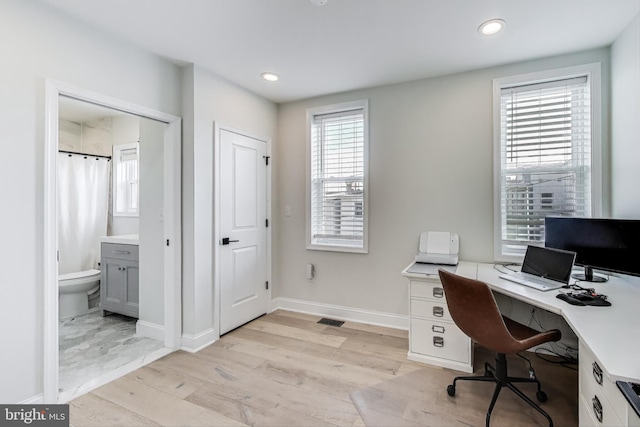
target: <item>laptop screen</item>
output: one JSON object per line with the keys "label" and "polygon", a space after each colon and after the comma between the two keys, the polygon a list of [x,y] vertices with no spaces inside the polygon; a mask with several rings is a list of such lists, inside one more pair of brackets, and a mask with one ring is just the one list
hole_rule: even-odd
{"label": "laptop screen", "polygon": [[567,284],[569,283],[570,277],[576,254],[570,251],[534,246],[528,246],[526,252],[521,270],[522,272],[557,281]]}

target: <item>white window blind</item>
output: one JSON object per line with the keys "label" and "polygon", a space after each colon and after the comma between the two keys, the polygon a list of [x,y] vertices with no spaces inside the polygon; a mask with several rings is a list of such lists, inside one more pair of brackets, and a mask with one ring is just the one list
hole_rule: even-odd
{"label": "white window blind", "polygon": [[365,229],[365,142],[365,113],[363,108],[358,108],[323,114],[314,114],[310,117],[311,171],[311,209],[310,222],[311,244],[360,249],[364,248]]}
{"label": "white window blind", "polygon": [[544,217],[548,215],[581,216],[591,216],[591,169],[592,164],[591,141],[591,101],[589,79],[585,76],[541,83],[502,88],[500,103],[500,186],[502,254],[522,254],[528,244],[542,244],[544,240]]}

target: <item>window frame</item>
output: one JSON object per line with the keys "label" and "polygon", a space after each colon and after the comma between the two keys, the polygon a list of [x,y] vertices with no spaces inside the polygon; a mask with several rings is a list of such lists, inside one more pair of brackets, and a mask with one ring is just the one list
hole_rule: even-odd
{"label": "window frame", "polygon": [[[140,151],[139,142],[122,144],[112,146],[112,213],[113,217],[138,217],[140,208],[139,200],[140,188]],[[124,211],[118,210],[118,206],[119,180],[119,167],[121,160],[121,153],[124,151],[131,150],[136,149],[137,177],[136,182],[137,186],[136,197],[136,210],[130,209]],[[131,194],[127,194],[126,197],[127,201],[131,199]]]}
{"label": "window frame", "polygon": [[[493,152],[494,210],[494,261],[503,262],[521,262],[524,255],[524,249],[521,253],[503,251],[502,229],[501,188],[502,163],[501,152],[501,90],[506,87],[540,83],[583,76],[587,76],[590,87],[591,105],[591,217],[601,216],[603,211],[602,142],[602,122],[601,63],[591,63],[582,65],[493,79]],[[544,244],[543,240],[538,244]]]}
{"label": "window frame", "polygon": [[[364,254],[368,253],[368,223],[369,215],[368,202],[370,189],[369,188],[369,129],[368,100],[365,99],[312,108],[307,109],[306,126],[307,137],[306,152],[306,249],[311,250],[315,250],[352,253],[360,253]],[[363,199],[362,203],[363,229],[362,247],[336,244],[315,242],[312,235],[312,163],[312,128],[314,117],[320,115],[344,112],[357,109],[362,109],[364,122],[363,127],[364,138],[363,145]]]}

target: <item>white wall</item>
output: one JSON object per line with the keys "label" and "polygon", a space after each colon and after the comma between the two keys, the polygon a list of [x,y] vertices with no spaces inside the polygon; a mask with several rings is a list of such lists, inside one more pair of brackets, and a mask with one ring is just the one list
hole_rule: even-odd
{"label": "white wall", "polygon": [[611,49],[612,94],[611,113],[612,130],[611,134],[612,146],[612,216],[622,218],[640,218],[640,192],[637,185],[640,180],[640,170],[637,163],[640,158],[640,15],[637,15],[621,35],[616,40]]}
{"label": "white wall", "polygon": [[[460,258],[467,261],[493,261],[492,100],[492,80],[496,78],[593,62],[603,62],[603,102],[608,105],[609,56],[607,48],[447,76],[329,96],[281,105],[279,111],[278,137],[274,146],[274,219],[273,296],[407,316],[408,311],[407,282],[399,273],[412,261],[417,250],[419,233],[428,230],[454,231],[460,234]],[[312,251],[305,249],[305,160],[306,152],[305,113],[307,108],[355,100],[369,98],[370,136],[369,255]],[[310,281],[305,278],[306,263],[316,264],[316,278]],[[609,124],[606,116],[603,123],[603,142],[608,142]],[[284,217],[285,205],[291,205],[292,216]],[[608,155],[605,148],[605,164]]]}
{"label": "white wall", "polygon": [[194,349],[215,338],[214,323],[218,302],[214,300],[213,279],[213,244],[213,228],[214,224],[213,207],[214,148],[213,143],[214,121],[267,138],[275,136],[277,108],[275,104],[206,71],[196,66],[188,66],[183,71],[183,220],[183,345],[189,349]]}
{"label": "white wall", "polygon": [[0,157],[0,193],[3,199],[3,207],[0,211],[0,225],[4,242],[0,247],[0,335],[4,343],[0,363],[0,402],[8,403],[19,402],[36,397],[43,391],[42,377],[43,357],[43,282],[44,124],[44,107],[45,79],[49,78],[175,115],[180,115],[180,75],[179,68],[165,60],[107,36],[85,25],[63,17],[54,10],[38,3],[19,0],[3,0],[0,4],[0,49],[3,65],[0,69],[0,139],[3,153]]}
{"label": "white wall", "polygon": [[139,201],[140,206],[139,217],[139,238],[140,242],[139,255],[139,281],[140,287],[139,291],[140,305],[139,319],[152,325],[164,326],[164,282],[163,269],[159,267],[159,262],[163,261],[164,253],[163,193],[164,187],[164,148],[163,150],[165,124],[149,119],[139,118],[140,146],[140,175],[139,186],[140,190]]}

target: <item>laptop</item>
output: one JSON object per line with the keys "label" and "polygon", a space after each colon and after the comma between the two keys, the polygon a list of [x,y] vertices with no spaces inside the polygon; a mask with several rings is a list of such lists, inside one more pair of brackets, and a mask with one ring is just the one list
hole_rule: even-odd
{"label": "laptop", "polygon": [[528,245],[520,272],[506,273],[498,277],[543,291],[557,289],[569,284],[572,269],[575,261],[576,253],[571,251],[543,247],[529,246]]}

